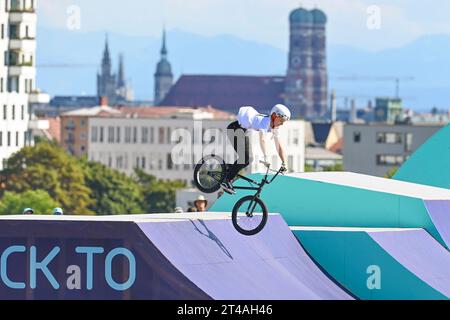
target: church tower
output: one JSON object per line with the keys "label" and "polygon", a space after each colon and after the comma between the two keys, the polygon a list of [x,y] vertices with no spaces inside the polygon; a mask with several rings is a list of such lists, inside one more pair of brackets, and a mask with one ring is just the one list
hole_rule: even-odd
{"label": "church tower", "polygon": [[325,35],[326,15],[321,11],[316,9],[311,11],[301,8],[291,11],[290,18],[290,41],[285,91],[285,102],[292,110],[294,116],[300,116],[309,119],[322,116],[327,112],[327,90],[328,84],[326,64],[326,39]]}
{"label": "church tower", "polygon": [[156,71],[154,75],[155,80],[154,99],[154,104],[159,105],[163,100],[167,94],[170,90],[173,84],[173,76],[171,66],[167,58],[168,52],[166,46],[166,33],[164,29],[163,34],[163,42],[161,52],[161,59],[157,65]]}
{"label": "church tower", "polygon": [[116,96],[116,87],[117,89],[116,80],[116,76],[112,72],[112,65],[110,53],[109,48],[108,38],[106,38],[106,42],[101,65],[101,70],[99,74],[98,72],[97,79],[97,97],[107,97],[110,105],[115,104]]}

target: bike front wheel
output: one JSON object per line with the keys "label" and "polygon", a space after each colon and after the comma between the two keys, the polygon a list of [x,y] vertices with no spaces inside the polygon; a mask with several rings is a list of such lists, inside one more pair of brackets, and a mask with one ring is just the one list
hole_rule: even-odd
{"label": "bike front wheel", "polygon": [[225,162],[221,158],[217,156],[212,155],[204,158],[197,164],[194,170],[194,180],[195,184],[200,191],[204,193],[213,193],[217,191],[221,188],[221,185],[225,179],[227,174],[227,168]]}
{"label": "bike front wheel", "polygon": [[233,225],[238,232],[246,236],[250,236],[255,235],[262,231],[266,224],[268,219],[268,212],[267,208],[265,204],[259,197],[251,196],[246,196],[238,201],[235,205],[232,212],[232,219]]}

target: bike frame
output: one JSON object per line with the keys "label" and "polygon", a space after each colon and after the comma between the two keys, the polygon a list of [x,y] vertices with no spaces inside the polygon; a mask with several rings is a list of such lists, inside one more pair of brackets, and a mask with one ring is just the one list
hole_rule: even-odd
{"label": "bike frame", "polygon": [[265,175],[263,179],[260,183],[256,181],[246,177],[239,174],[238,173],[238,177],[254,185],[256,185],[259,187],[250,187],[232,186],[237,190],[250,190],[257,191],[255,198],[260,196],[261,193],[263,188],[266,184],[271,184],[277,177],[281,172],[281,170],[277,171],[277,172],[274,177],[270,180],[267,179],[270,171],[271,171],[270,167],[267,167],[267,170]]}

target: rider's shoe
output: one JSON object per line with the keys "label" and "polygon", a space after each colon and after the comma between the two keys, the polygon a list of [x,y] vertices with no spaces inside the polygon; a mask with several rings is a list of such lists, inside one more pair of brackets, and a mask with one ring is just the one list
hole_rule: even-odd
{"label": "rider's shoe", "polygon": [[235,195],[236,193],[235,189],[234,188],[229,181],[225,180],[227,181],[224,181],[221,185],[222,189],[227,193],[231,195]]}

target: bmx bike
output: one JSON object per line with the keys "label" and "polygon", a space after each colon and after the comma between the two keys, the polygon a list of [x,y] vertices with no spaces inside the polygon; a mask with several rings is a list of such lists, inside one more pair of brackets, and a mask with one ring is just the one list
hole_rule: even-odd
{"label": "bmx bike", "polygon": [[[237,201],[232,210],[232,223],[238,232],[246,236],[256,235],[264,229],[268,219],[268,209],[261,197],[262,191],[265,185],[272,183],[279,175],[283,173],[281,169],[277,171],[271,169],[269,163],[261,161],[265,166],[267,170],[261,182],[256,181],[247,177],[238,174],[238,177],[250,183],[250,187],[238,186],[232,186],[237,190],[247,190],[256,191],[256,195],[249,195],[244,197]],[[203,158],[196,166],[194,170],[194,182],[198,189],[204,193],[214,193],[220,189],[227,176],[230,166],[226,164],[222,158],[214,155],[210,155]],[[271,171],[276,173],[271,179],[267,179]]]}

